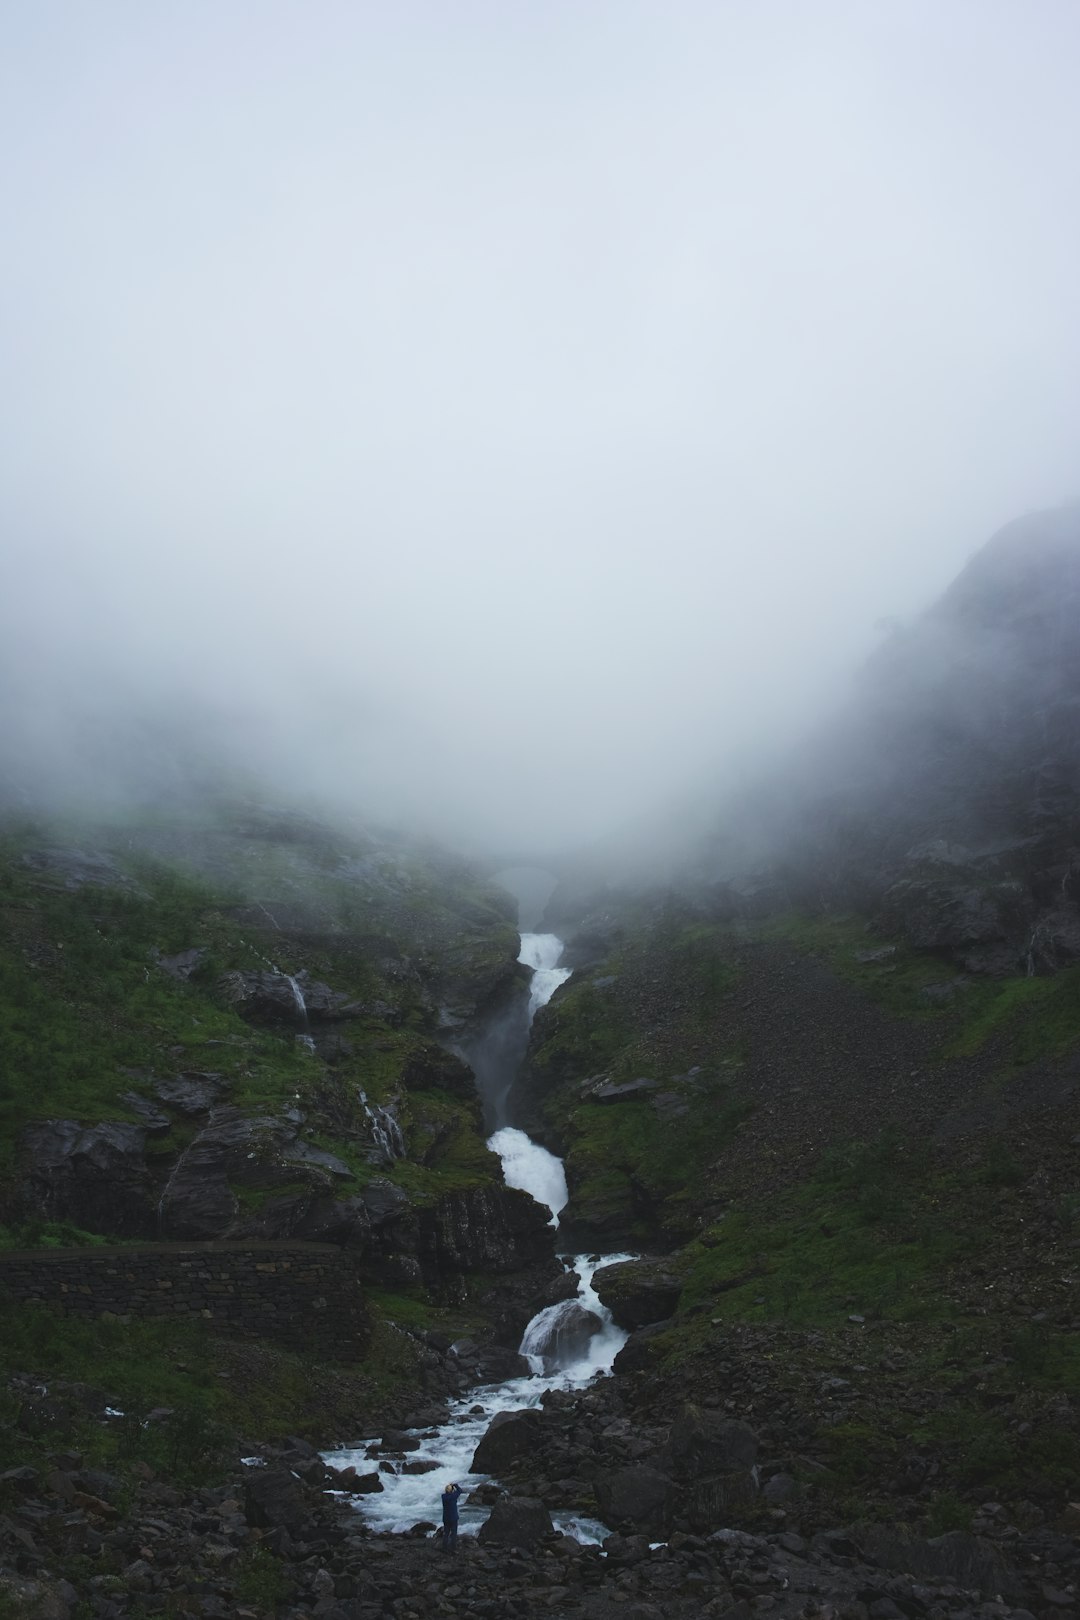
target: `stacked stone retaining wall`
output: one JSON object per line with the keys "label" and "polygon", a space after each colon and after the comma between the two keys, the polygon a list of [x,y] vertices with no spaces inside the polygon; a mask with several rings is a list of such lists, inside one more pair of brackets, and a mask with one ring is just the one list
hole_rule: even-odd
{"label": "stacked stone retaining wall", "polygon": [[357,1359],[367,1342],[371,1329],[353,1259],[348,1251],[317,1244],[248,1244],[165,1245],[0,1252],[0,1292],[16,1300],[41,1302],[72,1316],[96,1317],[106,1312],[119,1316],[197,1318],[224,1336],[266,1339],[319,1358],[344,1361]]}

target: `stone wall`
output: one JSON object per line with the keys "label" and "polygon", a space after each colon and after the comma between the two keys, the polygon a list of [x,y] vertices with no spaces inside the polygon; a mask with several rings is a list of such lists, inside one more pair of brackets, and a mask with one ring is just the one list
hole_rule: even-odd
{"label": "stone wall", "polygon": [[265,1339],[330,1360],[356,1360],[367,1342],[370,1328],[353,1256],[326,1244],[218,1243],[0,1252],[0,1292],[21,1301],[39,1301],[70,1315],[94,1317],[106,1311],[120,1316],[198,1318],[222,1335]]}

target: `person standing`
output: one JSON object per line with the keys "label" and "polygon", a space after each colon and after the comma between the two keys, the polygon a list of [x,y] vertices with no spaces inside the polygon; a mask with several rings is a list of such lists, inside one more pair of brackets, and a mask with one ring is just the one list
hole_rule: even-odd
{"label": "person standing", "polygon": [[458,1510],[461,1487],[456,1483],[452,1483],[447,1486],[442,1495],[443,1551],[447,1553],[455,1553],[458,1533]]}

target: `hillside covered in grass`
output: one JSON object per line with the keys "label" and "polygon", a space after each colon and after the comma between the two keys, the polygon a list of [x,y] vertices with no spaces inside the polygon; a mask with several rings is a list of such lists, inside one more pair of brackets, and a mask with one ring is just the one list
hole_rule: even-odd
{"label": "hillside covered in grass", "polygon": [[[154,815],[122,825],[9,823],[0,848],[0,1058],[7,1081],[0,1111],[0,1204],[8,1242],[297,1237],[350,1243],[375,1280],[461,1290],[463,1273],[516,1265],[516,1231],[528,1232],[529,1202],[503,1188],[497,1159],[487,1151],[473,1079],[450,1047],[488,1007],[520,992],[512,901],[443,852],[361,833],[346,835],[291,813],[241,806],[202,815]],[[488,1221],[469,1219],[470,1200],[483,1203]]]}

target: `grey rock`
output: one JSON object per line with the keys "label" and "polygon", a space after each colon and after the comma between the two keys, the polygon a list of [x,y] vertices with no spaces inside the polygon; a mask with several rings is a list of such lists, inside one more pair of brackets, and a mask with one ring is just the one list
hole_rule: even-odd
{"label": "grey rock", "polygon": [[257,1528],[284,1529],[291,1535],[299,1531],[311,1516],[306,1495],[301,1484],[287,1468],[270,1468],[251,1472],[245,1482],[245,1516],[249,1525]]}
{"label": "grey rock", "polygon": [[219,1073],[204,1071],[183,1071],[175,1076],[158,1082],[154,1086],[155,1095],[168,1106],[183,1114],[193,1116],[209,1112],[221,1098],[224,1088],[224,1081]]}
{"label": "grey rock", "polygon": [[20,1140],[21,1177],[18,1197],[22,1214],[49,1220],[67,1221],[85,1229],[123,1237],[154,1236],[155,1218],[152,1182],[144,1157],[145,1127],[111,1120],[87,1127],[73,1120],[51,1120],[28,1126]]}
{"label": "grey rock", "polygon": [[171,977],[185,983],[197,969],[206,955],[205,949],[198,947],[193,947],[171,955],[158,954],[156,958],[158,966]]}
{"label": "grey rock", "polygon": [[646,1370],[649,1365],[653,1348],[657,1339],[674,1325],[671,1321],[655,1323],[631,1333],[626,1343],[614,1359],[613,1368],[616,1373],[621,1376]]}
{"label": "grey rock", "polygon": [[481,1527],[477,1538],[482,1545],[530,1547],[555,1531],[548,1511],[540,1501],[532,1498],[503,1497],[496,1502],[489,1517]]}
{"label": "grey rock", "polygon": [[963,1532],[953,1532],[928,1540],[904,1537],[886,1525],[859,1526],[852,1535],[860,1553],[867,1561],[926,1582],[951,1582],[961,1587],[978,1589],[989,1598],[1000,1592],[1006,1599],[1017,1600],[1023,1598],[1023,1590],[1015,1573],[992,1542]]}
{"label": "grey rock", "polygon": [[687,1405],[671,1427],[667,1449],[675,1477],[684,1478],[750,1469],[754,1466],[757,1456],[758,1444],[756,1435],[745,1423]]}
{"label": "grey rock", "polygon": [[528,1455],[536,1449],[543,1431],[543,1419],[537,1409],[529,1409],[497,1413],[475,1450],[469,1469],[470,1473],[499,1475],[507,1471],[520,1457]]}
{"label": "grey rock", "polygon": [[675,1311],[681,1291],[681,1282],[662,1262],[635,1260],[602,1267],[594,1273],[593,1286],[602,1303],[608,1308],[619,1326],[630,1331],[669,1319]]}
{"label": "grey rock", "polygon": [[575,1300],[568,1300],[552,1308],[541,1331],[530,1331],[529,1353],[541,1357],[545,1373],[549,1373],[580,1359],[591,1339],[603,1326],[601,1318]]}
{"label": "grey rock", "polygon": [[597,1102],[608,1104],[616,1103],[644,1096],[658,1089],[659,1082],[645,1077],[640,1077],[625,1083],[606,1082],[591,1092],[591,1099]]}
{"label": "grey rock", "polygon": [[657,1537],[667,1534],[675,1508],[676,1487],[669,1477],[647,1466],[603,1470],[595,1477],[594,1488],[600,1518],[609,1525],[627,1525]]}

